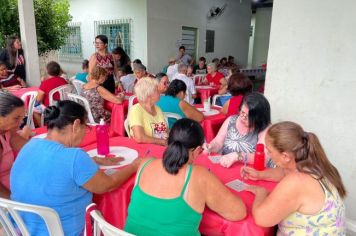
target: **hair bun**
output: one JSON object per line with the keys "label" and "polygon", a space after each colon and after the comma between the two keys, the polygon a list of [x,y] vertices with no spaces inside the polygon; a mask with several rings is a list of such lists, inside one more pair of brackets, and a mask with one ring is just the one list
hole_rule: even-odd
{"label": "hair bun", "polygon": [[44,120],[46,124],[47,122],[55,119],[59,117],[60,113],[60,110],[55,106],[50,106],[46,108],[44,112]]}

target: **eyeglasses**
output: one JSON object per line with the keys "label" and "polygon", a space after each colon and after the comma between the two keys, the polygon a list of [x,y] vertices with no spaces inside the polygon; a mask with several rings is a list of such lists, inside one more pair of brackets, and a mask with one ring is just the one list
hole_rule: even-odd
{"label": "eyeglasses", "polygon": [[242,118],[248,119],[248,113],[244,112],[245,111],[240,111],[239,116]]}

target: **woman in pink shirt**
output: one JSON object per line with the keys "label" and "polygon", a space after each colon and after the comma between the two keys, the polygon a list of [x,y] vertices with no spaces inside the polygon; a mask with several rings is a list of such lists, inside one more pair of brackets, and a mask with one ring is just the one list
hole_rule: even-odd
{"label": "woman in pink shirt", "polygon": [[9,198],[10,194],[9,181],[10,172],[14,161],[14,152],[18,152],[27,141],[16,132],[20,126],[22,122],[25,115],[25,109],[23,101],[19,98],[9,93],[1,91],[0,94],[0,197],[5,198]]}

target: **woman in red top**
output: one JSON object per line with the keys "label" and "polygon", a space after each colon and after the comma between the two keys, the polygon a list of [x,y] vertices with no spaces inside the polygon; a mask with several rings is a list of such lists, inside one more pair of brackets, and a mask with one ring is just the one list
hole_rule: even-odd
{"label": "woman in red top", "polygon": [[236,115],[242,102],[244,95],[248,93],[252,92],[253,85],[251,80],[244,75],[239,73],[235,73],[230,76],[228,84],[228,90],[232,96],[224,105],[220,112],[227,115],[227,116]]}
{"label": "woman in red top", "polygon": [[114,94],[115,92],[115,81],[113,76],[114,68],[114,62],[112,54],[109,53],[107,49],[108,47],[108,39],[106,35],[98,35],[95,39],[95,47],[97,51],[93,54],[91,56],[89,62],[89,74],[90,74],[95,66],[101,67],[105,69],[107,71],[108,75],[107,79],[104,81],[102,85],[105,89]]}
{"label": "woman in red top", "polygon": [[217,71],[217,67],[215,63],[209,63],[207,67],[207,71],[208,73],[205,78],[203,82],[203,83],[217,86],[221,87],[221,80],[224,79],[224,75],[221,73]]}

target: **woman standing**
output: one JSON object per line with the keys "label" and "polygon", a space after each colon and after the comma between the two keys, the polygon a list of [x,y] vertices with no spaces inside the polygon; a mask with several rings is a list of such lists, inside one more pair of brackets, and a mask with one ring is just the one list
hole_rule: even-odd
{"label": "woman standing", "polygon": [[247,189],[256,195],[253,205],[252,213],[256,223],[264,227],[270,227],[278,224],[278,235],[345,235],[345,207],[343,201],[346,195],[346,191],[338,171],[331,163],[328,159],[317,137],[314,133],[304,131],[298,124],[291,122],[282,122],[273,125],[268,129],[266,137],[266,147],[269,155],[278,168],[261,171],[257,171],[249,167],[243,167],[241,171],[242,176],[247,179],[260,180],[270,180],[279,182],[272,192],[268,193],[263,187],[251,186]]}
{"label": "woman standing", "polygon": [[20,39],[16,36],[12,36],[7,39],[7,44],[6,48],[0,55],[0,61],[1,61],[5,62],[8,70],[16,76],[21,78],[22,80],[26,81],[26,77],[25,62],[24,56]]}
{"label": "woman standing", "polygon": [[107,49],[108,45],[108,40],[107,36],[103,35],[98,35],[95,39],[95,48],[98,51],[91,55],[89,62],[89,73],[93,70],[95,66],[101,67],[105,69],[108,73],[108,77],[102,85],[105,89],[114,94],[115,92],[115,82],[113,72],[114,74],[114,63],[112,55],[109,53]]}

